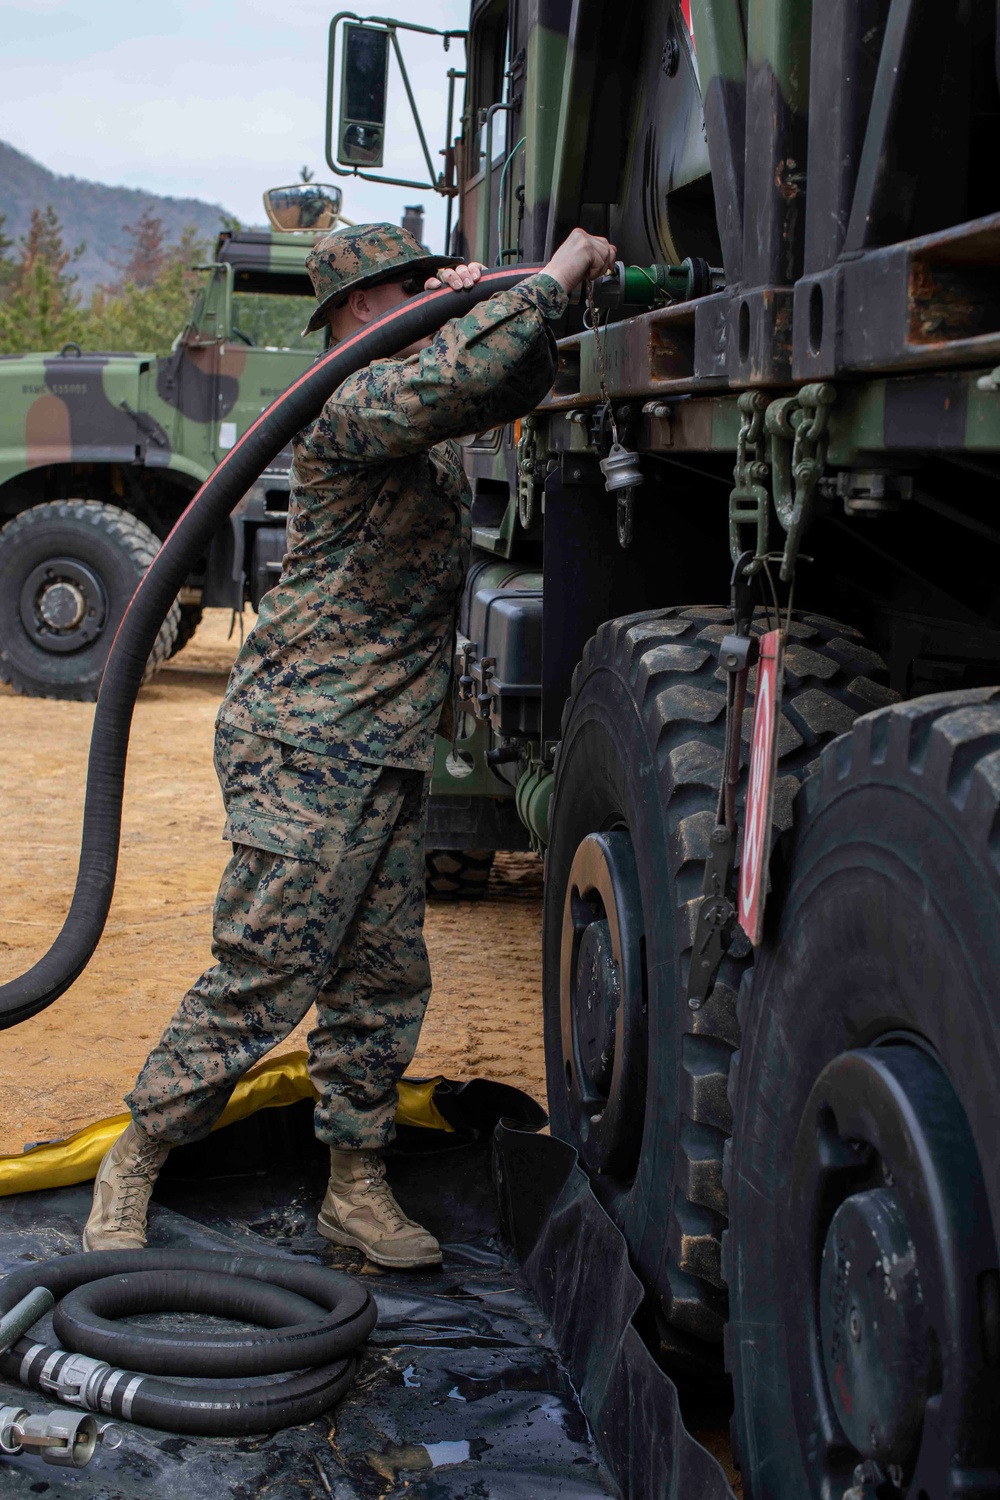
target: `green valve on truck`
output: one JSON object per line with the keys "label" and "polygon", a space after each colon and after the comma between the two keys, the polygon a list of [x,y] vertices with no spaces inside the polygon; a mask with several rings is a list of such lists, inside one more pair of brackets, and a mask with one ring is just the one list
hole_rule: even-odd
{"label": "green valve on truck", "polygon": [[596,280],[594,284],[594,300],[599,308],[645,308],[687,301],[694,297],[705,296],[722,285],[724,274],[721,270],[713,270],[702,258],[688,257],[680,264],[657,263],[644,267],[617,262],[613,272]]}

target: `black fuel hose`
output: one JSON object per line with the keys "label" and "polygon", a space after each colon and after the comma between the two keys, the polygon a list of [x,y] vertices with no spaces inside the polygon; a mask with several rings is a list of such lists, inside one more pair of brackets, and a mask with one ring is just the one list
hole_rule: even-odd
{"label": "black fuel hose", "polygon": [[[52,1321],[62,1349],[24,1337],[0,1357],[0,1373],[27,1386],[89,1409],[162,1430],[201,1436],[233,1436],[271,1431],[312,1420],[339,1399],[354,1377],[353,1353],[374,1328],[378,1312],[369,1293],[349,1276],[312,1264],[251,1255],[210,1252],[131,1250],[68,1255],[12,1273],[0,1286],[0,1316],[41,1285],[59,1299]],[[204,1312],[256,1325],[251,1332],[194,1332],[180,1325],[163,1332],[114,1320],[162,1311]],[[162,1375],[184,1376],[182,1381],[163,1380]]]}
{"label": "black fuel hose", "polygon": [[327,400],[349,375],[376,359],[385,358],[436,331],[446,321],[467,312],[472,305],[517,284],[541,267],[521,266],[486,273],[473,288],[459,292],[441,290],[414,297],[331,350],[273,402],[226,455],[180,516],[138,587],[121,621],[105,668],[95,712],[88,765],[81,851],[74,894],[63,927],[47,952],[30,970],[0,986],[0,1030],[23,1022],[56,1001],[84,970],[99,942],[108,915],[116,877],[127,749],[134,704],[146,663],[161,624],[194,564],[205,554],[212,536],[255,480],[302,428],[314,420]]}

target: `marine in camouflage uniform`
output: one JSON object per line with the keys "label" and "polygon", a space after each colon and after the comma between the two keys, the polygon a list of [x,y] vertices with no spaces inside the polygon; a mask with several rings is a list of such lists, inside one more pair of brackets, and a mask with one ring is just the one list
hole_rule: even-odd
{"label": "marine in camouflage uniform", "polygon": [[[186,994],[126,1101],[156,1170],[156,1152],[207,1134],[240,1076],[292,1030],[315,1004],[318,1022],[309,1035],[309,1069],[319,1095],[315,1132],[337,1152],[376,1150],[393,1138],[398,1079],[413,1056],[431,985],[422,927],[424,911],[423,840],[433,741],[449,682],[456,609],[468,558],[470,494],[455,438],[511,421],[534,407],[550,388],[556,364],[550,323],[564,312],[568,295],[560,283],[542,272],[446,324],[418,356],[377,361],[348,378],[294,443],[286,555],[280,580],[268,595],[234,667],[217,724],[216,759],[233,850],[216,902],[213,933],[214,964]],[[401,269],[427,272],[419,245],[406,232],[386,224],[338,232],[322,242],[309,263],[320,301],[313,325],[348,287],[372,285]],[[97,1195],[85,1245],[123,1243],[102,1234]]]}

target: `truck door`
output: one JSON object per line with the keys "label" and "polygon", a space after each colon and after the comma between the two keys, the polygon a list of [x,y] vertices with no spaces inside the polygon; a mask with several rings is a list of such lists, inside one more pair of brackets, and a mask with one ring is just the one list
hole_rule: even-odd
{"label": "truck door", "polygon": [[194,307],[192,317],[171,354],[156,363],[156,394],[171,414],[168,427],[170,434],[171,466],[183,469],[197,479],[205,478],[215,466],[224,449],[220,445],[220,435],[238,399],[240,371],[230,368],[231,362],[227,357],[227,342],[230,332],[233,277],[232,266],[217,264],[207,268],[208,279]]}

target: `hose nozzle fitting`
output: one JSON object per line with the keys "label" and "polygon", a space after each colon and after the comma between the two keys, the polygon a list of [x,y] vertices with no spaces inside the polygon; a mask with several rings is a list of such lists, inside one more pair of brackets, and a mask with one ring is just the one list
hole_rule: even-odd
{"label": "hose nozzle fitting", "polygon": [[58,1466],[82,1468],[90,1462],[100,1442],[115,1449],[121,1443],[121,1430],[115,1423],[100,1423],[91,1415],[84,1413],[77,1414],[55,1410],[45,1413],[31,1414],[26,1408],[0,1407],[0,1454],[15,1455],[27,1450],[35,1453],[47,1463]]}

